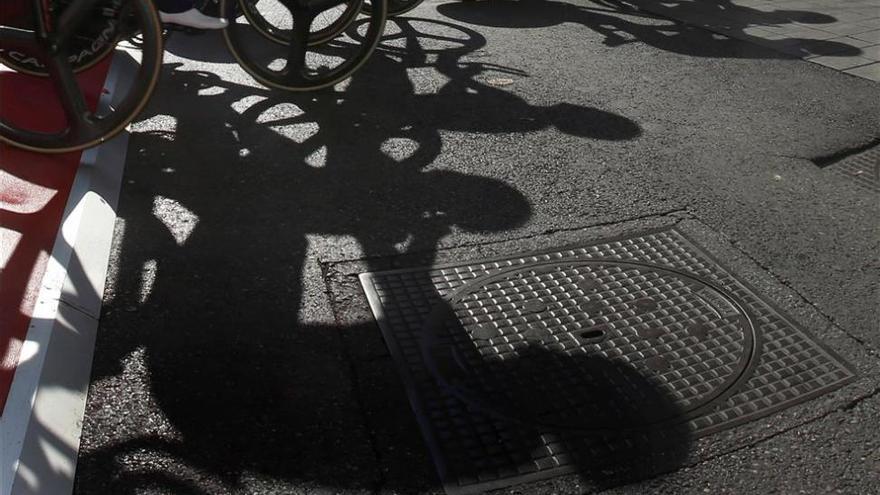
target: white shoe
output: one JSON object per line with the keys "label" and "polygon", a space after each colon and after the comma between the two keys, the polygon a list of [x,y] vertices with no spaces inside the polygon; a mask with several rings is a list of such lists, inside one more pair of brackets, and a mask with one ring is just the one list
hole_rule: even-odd
{"label": "white shoe", "polygon": [[178,13],[171,13],[159,12],[160,18],[163,23],[170,23],[200,29],[222,29],[228,27],[228,21],[223,18],[211,17],[206,15],[194,8]]}

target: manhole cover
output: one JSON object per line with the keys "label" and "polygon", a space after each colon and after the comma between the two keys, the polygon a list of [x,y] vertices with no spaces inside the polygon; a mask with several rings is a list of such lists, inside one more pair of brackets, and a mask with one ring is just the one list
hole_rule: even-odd
{"label": "manhole cover", "polygon": [[[736,301],[720,290],[688,274],[645,264],[610,261],[547,262],[511,269],[468,283],[439,303],[427,320],[424,336],[425,363],[450,390],[465,401],[500,416],[562,429],[588,431],[637,429],[692,416],[710,407],[740,380],[755,353],[754,327]],[[634,372],[652,380],[657,393],[647,394],[630,379]],[[621,366],[603,366],[609,360]]]}
{"label": "manhole cover", "polygon": [[707,434],[758,418],[838,388],[856,377],[853,369],[678,231],[669,228],[587,245],[472,262],[362,274],[360,280],[398,369],[447,493],[472,493],[594,467],[601,472],[622,462],[632,464],[668,458],[681,438]]}
{"label": "manhole cover", "polygon": [[826,164],[829,170],[838,175],[843,176],[852,181],[861,188],[869,191],[880,192],[880,145],[878,145],[830,164]]}

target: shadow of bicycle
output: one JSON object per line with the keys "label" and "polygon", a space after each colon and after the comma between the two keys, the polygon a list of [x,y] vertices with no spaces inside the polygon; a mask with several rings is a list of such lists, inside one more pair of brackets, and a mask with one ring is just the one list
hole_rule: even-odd
{"label": "shadow of bicycle", "polygon": [[[452,19],[474,25],[521,29],[530,28],[544,28],[565,23],[577,23],[604,36],[604,45],[618,46],[634,42],[640,42],[669,52],[701,57],[762,59],[767,58],[786,58],[787,54],[802,57],[813,55],[857,55],[862,51],[850,45],[831,40],[776,36],[772,39],[765,39],[749,34],[749,28],[772,28],[789,24],[827,24],[837,20],[832,16],[816,12],[796,10],[761,10],[734,4],[728,0],[659,2],[636,0],[595,0],[578,4],[552,0],[494,0],[480,3],[455,2],[438,5],[438,12]],[[760,39],[762,45],[778,51],[769,51],[762,47],[740,42],[741,38]],[[729,36],[721,36],[715,33],[724,33]]]}
{"label": "shadow of bicycle", "polygon": [[[433,260],[444,237],[455,230],[487,235],[516,229],[528,221],[535,207],[527,194],[498,177],[479,176],[468,169],[485,157],[473,156],[465,164],[444,164],[445,132],[468,132],[478,136],[527,134],[547,130],[587,140],[631,141],[642,133],[638,123],[611,112],[570,103],[539,106],[487,83],[487,77],[521,71],[462,59],[486,44],[480,33],[452,23],[418,19],[397,20],[371,61],[343,89],[291,96],[232,84],[209,73],[166,68],[158,93],[132,135],[113,262],[116,270],[107,292],[94,365],[76,484],[76,493],[139,493],[148,489],[175,493],[308,492],[373,490],[436,491],[440,485],[391,360],[371,361],[368,373],[351,363],[356,348],[377,335],[376,323],[338,324],[322,305],[326,295],[314,244],[346,257],[363,257],[375,269],[383,256],[417,252],[427,264]],[[606,465],[588,457],[580,464],[584,478],[612,480]],[[642,444],[623,466],[636,466],[653,448]],[[672,452],[686,453],[690,437],[681,434]],[[436,71],[444,82],[437,88],[435,78],[420,78],[420,71]],[[635,467],[625,470],[624,479],[647,474]],[[677,454],[665,457],[672,466],[684,458]]]}

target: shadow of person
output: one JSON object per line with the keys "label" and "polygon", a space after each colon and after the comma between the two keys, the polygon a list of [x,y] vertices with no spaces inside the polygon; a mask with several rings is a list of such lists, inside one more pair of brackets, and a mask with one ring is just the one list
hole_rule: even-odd
{"label": "shadow of person", "polygon": [[453,457],[450,467],[460,478],[485,479],[488,472],[534,473],[541,469],[552,469],[551,476],[563,472],[575,472],[588,486],[605,487],[635,481],[678,468],[684,463],[690,450],[692,435],[672,394],[665,391],[648,375],[631,365],[600,356],[572,356],[532,346],[526,349],[514,359],[486,362],[478,377],[459,372],[453,382],[454,394],[468,402],[477,410],[475,422],[486,421],[479,416],[490,416],[499,431],[498,447],[505,451],[505,457],[487,460],[484,470],[477,470],[472,463],[457,463],[466,456]]}
{"label": "shadow of person", "polygon": [[[604,45],[617,46],[632,42],[641,42],[669,52],[701,57],[736,58],[780,58],[785,56],[759,47],[744,44],[735,38],[748,37],[744,30],[750,27],[796,23],[828,23],[836,21],[833,17],[816,12],[779,10],[767,12],[747,7],[741,7],[724,0],[709,2],[671,2],[643,4],[640,0],[594,0],[584,6],[553,0],[495,0],[480,3],[456,2],[438,5],[438,12],[447,17],[466,23],[486,26],[516,28],[539,28],[559,25],[565,23],[578,23],[604,36]],[[794,38],[772,40],[762,40],[762,45],[800,56],[837,54],[853,56],[862,52],[857,48],[835,41]],[[688,19],[692,13],[698,25],[693,25],[678,19]],[[734,37],[718,37],[712,31],[729,34]],[[699,15],[693,14],[695,4],[699,9]]]}
{"label": "shadow of person", "polygon": [[[720,27],[728,27],[741,29],[749,26],[762,25],[799,23],[804,24],[829,24],[835,22],[836,18],[827,14],[802,10],[762,10],[749,6],[738,5],[729,0],[716,0],[696,2],[692,0],[679,0],[670,2],[665,2],[659,8],[672,14],[679,12],[696,11],[703,15],[710,24]],[[595,3],[619,7],[648,5],[639,0],[595,0]]]}
{"label": "shadow of person", "polygon": [[[577,472],[588,485],[599,487],[634,481],[680,467],[688,457],[692,438],[684,404],[692,405],[692,398],[670,386],[666,373],[676,373],[660,355],[653,357],[633,335],[573,330],[566,325],[547,326],[520,315],[521,302],[512,301],[509,294],[525,295],[514,280],[499,282],[494,277],[491,286],[483,286],[479,281],[461,286],[457,291],[438,303],[426,320],[420,339],[424,363],[443,392],[424,392],[424,402],[448,404],[456,399],[467,406],[452,406],[448,416],[469,417],[464,424],[450,430],[443,426],[447,416],[425,405],[425,421],[434,428],[431,447],[440,461],[442,476],[447,483],[468,485],[477,481],[489,482],[519,475],[531,481],[566,472]],[[487,308],[480,305],[481,296],[500,303]],[[625,351],[632,343],[643,350]]]}
{"label": "shadow of person", "polygon": [[[143,121],[134,126],[120,210],[120,245],[115,260],[118,272],[102,317],[77,482],[78,493],[134,493],[144,487],[162,487],[187,493],[228,493],[265,483],[281,493],[303,488],[368,489],[397,482],[385,480],[370,429],[365,423],[351,364],[340,346],[341,335],[375,332],[373,325],[343,326],[321,320],[329,317],[314,309],[322,290],[320,275],[306,278],[304,272],[317,269],[307,237],[341,236],[352,239],[366,259],[422,249],[430,262],[444,236],[455,230],[495,234],[524,224],[533,212],[528,196],[504,181],[467,172],[432,168],[442,149],[441,129],[484,132],[534,132],[573,118],[577,106],[536,107],[494,89],[469,102],[487,121],[471,123],[458,118],[460,91],[415,95],[406,60],[376,53],[374,69],[358,72],[345,91],[289,96],[229,83],[209,73],[183,71],[169,65]],[[638,135],[638,125],[624,117],[588,108],[589,115],[621,120],[616,135],[571,123],[559,125],[599,139],[626,139]],[[479,75],[473,64],[460,71],[450,57],[442,71],[454,80]],[[517,116],[539,115],[524,125],[488,116],[509,105]],[[371,393],[400,397],[399,383],[382,382]],[[395,149],[398,137],[416,149]],[[379,76],[385,84],[368,84]],[[148,393],[128,384],[139,383]]]}

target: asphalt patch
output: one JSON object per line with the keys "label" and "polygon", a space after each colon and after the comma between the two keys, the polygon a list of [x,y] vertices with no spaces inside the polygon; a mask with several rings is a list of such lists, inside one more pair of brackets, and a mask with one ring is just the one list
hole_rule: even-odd
{"label": "asphalt patch", "polygon": [[574,472],[619,470],[622,476],[645,475],[669,468],[685,455],[691,439],[759,418],[838,388],[857,377],[853,368],[673,227],[598,243],[481,261],[361,274],[361,282],[398,370],[446,491],[451,494],[470,493]]}

